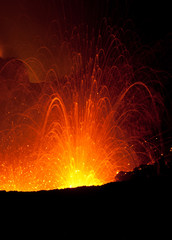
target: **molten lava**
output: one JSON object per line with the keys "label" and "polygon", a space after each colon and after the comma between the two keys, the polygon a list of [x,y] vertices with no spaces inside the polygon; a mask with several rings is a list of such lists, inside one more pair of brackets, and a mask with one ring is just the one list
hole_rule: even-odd
{"label": "molten lava", "polygon": [[[69,42],[67,52],[62,56],[63,62],[63,68],[68,70],[59,70],[60,59],[54,52],[49,48],[40,46],[36,56],[28,58],[2,60],[0,75],[1,82],[0,93],[1,113],[0,122],[0,186],[1,190],[33,191],[65,188],[81,186],[101,185],[115,180],[115,176],[118,172],[131,170],[142,163],[152,162],[156,159],[154,150],[158,149],[152,140],[148,141],[148,137],[158,132],[159,124],[158,111],[156,105],[157,100],[154,96],[154,92],[149,89],[152,84],[150,77],[154,72],[146,67],[135,70],[128,62],[128,53],[124,46],[114,34],[109,34],[105,42],[105,46],[102,46],[103,38],[100,33],[97,44],[93,41],[80,40],[84,45],[78,45],[80,49],[69,47],[75,39],[74,34]],[[88,52],[84,51],[86,43]],[[92,54],[96,49],[96,55]]]}

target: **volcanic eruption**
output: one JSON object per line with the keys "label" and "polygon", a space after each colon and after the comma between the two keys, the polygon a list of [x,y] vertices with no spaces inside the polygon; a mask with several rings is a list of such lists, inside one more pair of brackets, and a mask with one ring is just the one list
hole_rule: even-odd
{"label": "volcanic eruption", "polygon": [[[121,39],[128,39],[137,36],[131,32],[130,37],[127,30],[114,27],[104,17],[96,28],[91,28],[85,24],[70,26],[70,30],[63,32],[56,19],[48,22],[48,32],[46,40],[41,41],[38,35],[34,38],[32,47],[31,42],[20,45],[15,45],[18,56],[4,58],[1,49],[0,70],[0,103],[1,107],[0,126],[0,190],[32,191],[58,189],[82,186],[100,185],[115,181],[115,176],[121,171],[130,171],[142,164],[154,163],[162,152],[161,139],[161,118],[163,103],[160,92],[161,86],[159,79],[158,71],[139,63],[135,64],[129,50]],[[24,50],[33,49],[29,55]]]}

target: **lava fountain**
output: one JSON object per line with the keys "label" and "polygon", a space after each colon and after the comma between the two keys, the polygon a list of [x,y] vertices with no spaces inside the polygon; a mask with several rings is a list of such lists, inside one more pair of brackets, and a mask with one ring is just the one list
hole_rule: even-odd
{"label": "lava fountain", "polygon": [[2,60],[0,75],[1,83],[0,93],[1,114],[0,143],[0,190],[32,191],[67,188],[81,186],[101,185],[115,180],[116,174],[120,171],[128,171],[141,164],[154,162],[160,149],[153,139],[159,135],[160,124],[159,113],[160,100],[152,86],[157,83],[156,71],[142,66],[135,69],[130,60],[130,56],[124,44],[121,43],[118,32],[106,25],[106,33],[100,31],[92,33],[90,40],[88,36],[88,30],[82,31],[79,27],[74,29],[68,41],[62,41],[60,47],[55,45],[54,34],[46,47],[41,45],[34,56],[26,58]]}

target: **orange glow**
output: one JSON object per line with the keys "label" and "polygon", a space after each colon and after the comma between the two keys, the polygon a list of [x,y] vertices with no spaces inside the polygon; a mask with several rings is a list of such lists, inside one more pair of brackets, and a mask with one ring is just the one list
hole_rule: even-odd
{"label": "orange glow", "polygon": [[[103,50],[102,45],[98,46],[94,57],[88,56],[87,63],[83,63],[83,54],[71,48],[63,56],[63,69],[59,70],[60,58],[54,55],[55,62],[51,63],[51,49],[40,47],[35,57],[15,60],[10,60],[1,68],[0,77],[2,83],[0,89],[1,94],[0,98],[2,109],[0,132],[0,190],[32,191],[67,188],[81,186],[101,185],[115,180],[115,175],[120,171],[130,170],[144,162],[154,161],[153,151],[155,147],[152,142],[146,141],[146,137],[152,134],[152,129],[157,130],[159,126],[158,117],[154,97],[147,84],[141,77],[146,69],[142,68],[135,72],[127,61],[127,51],[117,38],[113,34],[105,43],[107,47]],[[92,46],[96,48],[92,42],[88,48],[88,55]]]}
{"label": "orange glow", "polygon": [[[125,129],[116,122],[121,120],[126,122],[127,118],[128,110],[115,121],[116,115],[115,107],[113,110],[108,95],[104,93],[105,86],[98,88],[96,80],[93,80],[87,99],[84,93],[83,85],[81,84],[80,92],[70,92],[70,87],[65,86],[69,90],[69,95],[74,95],[69,97],[69,108],[68,110],[62,98],[58,93],[54,93],[47,97],[45,107],[43,111],[45,115],[42,122],[42,126],[38,126],[30,116],[34,116],[35,107],[31,109],[31,112],[22,116],[22,123],[12,129],[15,138],[14,143],[23,140],[26,146],[19,146],[20,151],[18,160],[14,149],[14,156],[13,163],[8,164],[8,155],[6,155],[7,159],[1,166],[1,189],[9,190],[30,191],[46,189],[65,188],[81,186],[101,185],[113,181],[117,172],[121,170],[132,170],[139,162],[138,158],[136,154],[124,133]],[[120,97],[119,105],[129,90],[137,85],[143,87],[143,83],[136,83],[125,91]],[[26,142],[25,136],[35,139],[31,145]],[[43,106],[42,100],[46,100],[41,98],[40,102],[36,107]],[[118,138],[116,133],[120,133],[125,137]],[[18,138],[15,134],[20,134],[20,130],[23,136]],[[30,121],[29,125],[23,122]]]}

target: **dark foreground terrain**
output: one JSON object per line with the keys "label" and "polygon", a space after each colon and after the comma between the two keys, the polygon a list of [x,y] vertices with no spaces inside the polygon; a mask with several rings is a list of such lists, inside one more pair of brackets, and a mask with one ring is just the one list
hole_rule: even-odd
{"label": "dark foreground terrain", "polygon": [[145,179],[134,179],[125,181],[108,183],[102,186],[80,187],[68,189],[43,191],[33,192],[10,192],[0,191],[0,200],[6,199],[12,202],[14,201],[29,200],[42,203],[45,202],[53,204],[56,202],[56,204],[60,203],[65,204],[69,204],[73,202],[78,203],[83,201],[99,203],[104,201],[104,203],[110,201],[109,204],[113,203],[112,202],[121,204],[123,201],[123,204],[127,204],[134,200],[138,199],[143,200],[144,197],[147,203],[152,199],[156,202],[161,198],[166,199],[164,198],[170,199],[171,197],[172,187],[171,183],[172,178],[169,176],[158,176],[153,178]]}
{"label": "dark foreground terrain", "polygon": [[58,189],[46,191],[30,192],[10,192],[0,191],[0,199],[6,198],[11,199],[32,199],[39,200],[37,199],[46,200],[44,199],[50,200],[50,199],[64,202],[65,201],[80,199],[98,200],[99,201],[103,199],[108,200],[108,199],[118,201],[127,201],[135,196],[139,197],[153,197],[158,200],[159,196],[167,196],[171,194],[172,166],[171,160],[165,163],[163,156],[158,162],[152,165],[142,165],[136,168],[131,172],[120,172],[116,177],[116,181],[111,183],[106,184],[102,186],[81,187],[73,188],[58,190]]}
{"label": "dark foreground terrain", "polygon": [[[18,236],[21,229],[24,236],[37,237],[39,239],[46,236],[50,239],[54,239],[54,235],[58,239],[69,239],[73,236],[79,239],[85,239],[83,238],[94,239],[127,239],[139,239],[144,233],[145,239],[155,239],[160,236],[164,239],[168,239],[171,226],[172,202],[171,191],[172,193],[171,182],[172,178],[171,169],[171,160],[168,164],[164,164],[163,159],[158,164],[150,165],[144,165],[137,168],[132,172],[120,172],[116,178],[116,182],[110,183],[102,186],[92,187],[80,187],[71,189],[31,192],[10,192],[0,191],[0,197],[1,211],[5,216],[1,215],[1,220],[13,238],[15,233]],[[9,223],[11,226],[9,230]]]}

